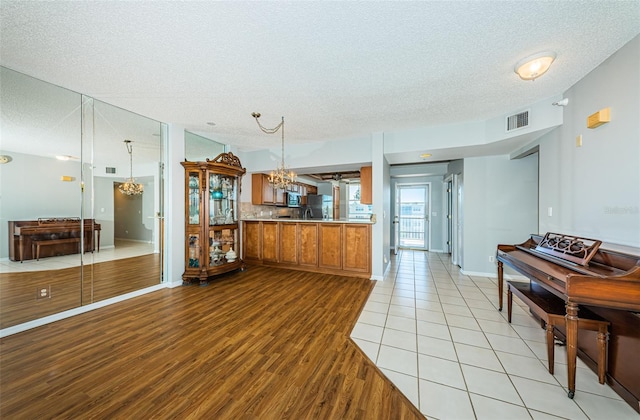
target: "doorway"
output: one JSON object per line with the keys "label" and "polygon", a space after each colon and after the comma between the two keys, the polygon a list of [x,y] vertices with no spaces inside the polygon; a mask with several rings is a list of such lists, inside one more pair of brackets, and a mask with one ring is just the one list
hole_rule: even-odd
{"label": "doorway", "polygon": [[423,250],[428,250],[430,244],[429,225],[430,203],[430,187],[429,183],[421,183],[419,184],[397,184],[396,189],[396,220],[394,220],[396,247]]}

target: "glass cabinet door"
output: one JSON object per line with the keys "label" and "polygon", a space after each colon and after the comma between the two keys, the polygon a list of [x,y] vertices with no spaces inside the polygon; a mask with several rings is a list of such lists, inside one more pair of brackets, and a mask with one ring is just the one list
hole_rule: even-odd
{"label": "glass cabinet door", "polygon": [[223,264],[235,262],[237,258],[236,247],[238,231],[236,228],[232,227],[227,229],[228,228],[217,229],[210,231],[209,244],[209,266],[212,267],[223,265]]}
{"label": "glass cabinet door", "polygon": [[229,176],[213,173],[209,173],[209,180],[210,199],[209,206],[209,225],[227,225],[236,223],[237,217],[236,199],[237,185],[237,178],[234,176]]}
{"label": "glass cabinet door", "polygon": [[199,224],[200,218],[200,187],[199,172],[190,172],[188,177],[189,181],[188,186],[188,193],[189,201],[188,205],[189,223],[191,225],[195,225]]}
{"label": "glass cabinet door", "polygon": [[189,268],[196,268],[200,267],[200,243],[198,234],[189,234],[188,251],[189,258],[188,263]]}

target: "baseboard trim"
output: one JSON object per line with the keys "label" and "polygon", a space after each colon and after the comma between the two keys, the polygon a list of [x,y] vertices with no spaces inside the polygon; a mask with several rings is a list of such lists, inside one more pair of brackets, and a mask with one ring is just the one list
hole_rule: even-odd
{"label": "baseboard trim", "polygon": [[72,309],[20,324],[6,328],[0,330],[0,338],[18,333],[45,325],[80,314],[84,313],[139,296],[168,287],[168,284],[159,284],[122,295],[84,306]]}

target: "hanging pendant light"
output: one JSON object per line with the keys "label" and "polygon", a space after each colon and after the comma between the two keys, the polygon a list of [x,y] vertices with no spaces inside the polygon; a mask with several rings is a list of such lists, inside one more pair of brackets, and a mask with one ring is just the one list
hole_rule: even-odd
{"label": "hanging pendant light", "polygon": [[261,125],[259,121],[261,114],[255,112],[251,114],[255,119],[262,132],[269,134],[273,134],[280,130],[281,130],[281,149],[282,155],[280,165],[273,171],[271,171],[268,178],[273,187],[281,189],[285,189],[294,183],[297,175],[291,170],[286,167],[284,157],[284,117],[282,117],[281,123],[275,127],[271,129],[266,128]]}
{"label": "hanging pendant light", "polygon": [[138,195],[142,195],[144,186],[135,182],[135,180],[132,175],[132,149],[131,140],[124,140],[129,156],[130,160],[130,177],[124,181],[126,182],[120,184],[118,188],[121,193],[129,196]]}

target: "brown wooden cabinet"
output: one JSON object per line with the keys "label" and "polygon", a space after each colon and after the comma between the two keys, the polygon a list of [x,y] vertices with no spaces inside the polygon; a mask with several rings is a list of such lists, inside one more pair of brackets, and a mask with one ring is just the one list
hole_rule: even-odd
{"label": "brown wooden cabinet", "polygon": [[277,206],[285,206],[286,204],[286,194],[285,190],[277,188],[275,189],[274,190],[274,196],[275,194],[274,204]]}
{"label": "brown wooden cabinet", "polygon": [[343,254],[342,270],[349,271],[368,273],[371,271],[370,242],[370,229],[368,225],[349,224],[345,224],[343,231],[344,238],[343,241],[344,245]]}
{"label": "brown wooden cabinet", "polygon": [[342,224],[319,224],[319,267],[323,268],[342,269]]}
{"label": "brown wooden cabinet", "polygon": [[360,180],[361,184],[360,197],[360,204],[373,204],[372,199],[372,169],[371,165],[366,167],[361,167],[360,172]]}
{"label": "brown wooden cabinet", "polygon": [[300,250],[299,263],[301,266],[316,267],[318,266],[318,223],[301,223],[299,226],[299,242]]}
{"label": "brown wooden cabinet", "polygon": [[249,263],[268,265],[298,270],[367,278],[371,276],[371,225],[367,223],[356,223],[264,220],[248,220],[243,222],[243,260]]}
{"label": "brown wooden cabinet", "polygon": [[279,243],[280,247],[279,252],[281,262],[291,264],[298,264],[298,229],[299,225],[296,223],[284,223],[280,223],[280,239]]}
{"label": "brown wooden cabinet", "polygon": [[279,262],[279,234],[278,223],[274,221],[275,222],[262,222],[262,261]]}
{"label": "brown wooden cabinet", "polygon": [[254,173],[252,176],[252,205],[270,205],[285,206],[286,192],[284,189],[274,188],[272,184],[269,181],[269,176],[261,173]]}
{"label": "brown wooden cabinet", "polygon": [[273,186],[269,182],[267,174],[255,173],[252,176],[252,204],[257,205],[271,205],[275,204],[275,196]]}
{"label": "brown wooden cabinet", "polygon": [[239,255],[240,243],[238,219],[239,208],[238,203],[241,187],[241,179],[245,172],[238,158],[231,153],[222,153],[212,160],[208,159],[204,162],[192,162],[186,161],[181,163],[185,170],[185,271],[182,276],[183,284],[187,284],[196,279],[202,284],[207,282],[210,277],[243,267],[243,262]]}
{"label": "brown wooden cabinet", "polygon": [[260,222],[245,222],[243,225],[243,258],[247,260],[259,260],[262,258],[261,251],[262,247],[261,240],[261,226]]}

